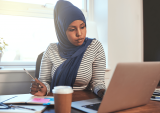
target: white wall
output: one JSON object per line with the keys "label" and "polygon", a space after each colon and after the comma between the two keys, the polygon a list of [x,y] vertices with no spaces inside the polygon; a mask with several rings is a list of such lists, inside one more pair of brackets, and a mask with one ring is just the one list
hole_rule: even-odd
{"label": "white wall", "polygon": [[[102,34],[98,34],[100,41],[104,41],[106,42],[102,42],[103,46],[106,48],[107,44],[106,40],[108,41],[108,51],[106,50],[104,51],[109,53],[108,54],[108,66],[111,70],[106,72],[106,85],[108,86],[109,81],[112,76],[112,74],[117,63],[122,62],[142,62],[143,60],[143,13],[142,6],[143,8],[142,0],[101,0],[101,2],[98,0],[94,0],[95,11],[94,15],[96,23],[97,21],[97,26],[103,26],[102,28],[98,27],[98,33]],[[106,18],[106,17],[108,11],[108,22]],[[101,11],[100,14],[95,12],[98,12],[98,10]],[[106,27],[105,29],[107,23],[108,25],[108,30]],[[100,20],[101,18],[101,23],[96,20]],[[103,32],[101,31],[105,32],[106,33],[101,33]],[[108,10],[107,8],[108,5]],[[106,39],[102,39],[103,38],[104,38]]]}
{"label": "white wall", "polygon": [[108,68],[108,0],[94,0],[94,6],[93,10],[94,8],[94,12],[93,16],[94,14],[94,20],[92,21],[95,21],[97,25],[98,39],[102,44],[105,51],[106,61],[106,68]]}
{"label": "white wall", "polygon": [[[4,70],[6,69],[4,69],[0,71],[0,95],[15,94],[25,94],[30,92],[31,82],[32,78],[24,72],[23,68],[19,69],[21,68],[16,68],[19,70],[17,70],[13,68],[11,69],[6,70],[8,69]],[[30,74],[34,77],[35,73],[34,70],[31,70],[27,69]]]}

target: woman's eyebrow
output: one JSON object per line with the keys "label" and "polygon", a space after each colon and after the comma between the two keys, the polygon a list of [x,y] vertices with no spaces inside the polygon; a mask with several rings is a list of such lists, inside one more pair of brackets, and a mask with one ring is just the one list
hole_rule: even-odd
{"label": "woman's eyebrow", "polygon": [[77,27],[75,26],[67,26],[70,27]]}
{"label": "woman's eyebrow", "polygon": [[[86,23],[84,23],[84,22],[80,24],[80,26]],[[70,27],[77,27],[75,26],[67,26]]]}
{"label": "woman's eyebrow", "polygon": [[84,23],[80,24],[80,26],[86,23],[82,22]]}

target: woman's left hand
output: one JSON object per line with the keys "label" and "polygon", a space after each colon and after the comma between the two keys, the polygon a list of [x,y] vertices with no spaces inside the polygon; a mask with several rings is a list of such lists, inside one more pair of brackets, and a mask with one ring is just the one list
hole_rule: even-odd
{"label": "woman's left hand", "polygon": [[100,89],[98,92],[98,96],[102,98],[103,98],[104,92],[105,94],[105,89]]}

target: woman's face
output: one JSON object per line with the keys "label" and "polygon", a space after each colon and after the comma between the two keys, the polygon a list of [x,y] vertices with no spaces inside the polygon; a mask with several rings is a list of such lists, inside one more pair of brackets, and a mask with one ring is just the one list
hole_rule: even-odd
{"label": "woman's face", "polygon": [[73,45],[77,46],[81,46],[83,43],[85,39],[86,35],[86,27],[85,23],[81,20],[76,20],[72,22],[68,27],[66,31],[66,34],[68,39]]}

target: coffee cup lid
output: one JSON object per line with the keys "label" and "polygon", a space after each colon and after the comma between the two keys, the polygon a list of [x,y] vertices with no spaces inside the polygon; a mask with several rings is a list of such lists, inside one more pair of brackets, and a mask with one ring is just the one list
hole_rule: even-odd
{"label": "coffee cup lid", "polygon": [[71,86],[55,86],[53,90],[52,89],[52,93],[59,94],[66,94],[73,93],[73,90]]}

